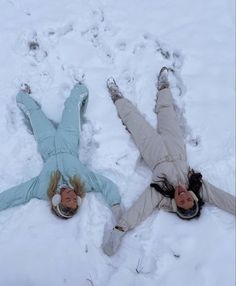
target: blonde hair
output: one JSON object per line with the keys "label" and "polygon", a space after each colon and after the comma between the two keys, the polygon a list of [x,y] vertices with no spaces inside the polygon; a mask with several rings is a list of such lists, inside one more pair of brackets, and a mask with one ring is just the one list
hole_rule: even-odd
{"label": "blonde hair", "polygon": [[75,176],[71,177],[70,178],[70,183],[72,186],[77,196],[81,197],[82,198],[86,197],[85,196],[84,185],[84,183],[82,183],[79,177]]}
{"label": "blonde hair", "polygon": [[[50,182],[48,189],[48,197],[51,202],[53,196],[56,194],[56,190],[58,186],[59,181],[61,177],[61,174],[59,170],[52,172]],[[77,196],[84,198],[85,194],[84,187],[84,183],[82,183],[79,177],[75,176],[69,178],[71,186],[72,186]]]}

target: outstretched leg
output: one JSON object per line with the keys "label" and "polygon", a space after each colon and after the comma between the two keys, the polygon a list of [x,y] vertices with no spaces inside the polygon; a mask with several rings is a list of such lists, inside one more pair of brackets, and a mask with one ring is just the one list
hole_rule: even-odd
{"label": "outstretched leg", "polygon": [[169,153],[171,155],[179,157],[180,156],[186,159],[186,149],[185,144],[183,139],[183,135],[179,125],[175,110],[174,111],[173,98],[169,87],[168,76],[168,68],[162,68],[158,77],[158,81],[157,88],[158,86],[157,101],[155,111],[157,115],[158,125],[158,131],[163,137]]}
{"label": "outstretched leg", "polygon": [[28,86],[27,89],[21,89],[16,97],[17,104],[19,107],[25,114],[29,119],[32,127],[34,136],[38,144],[38,148],[40,153],[43,158],[43,160],[47,160],[48,154],[53,150],[53,140],[55,133],[55,129],[53,125],[50,121],[45,115],[42,111],[40,105],[29,95],[31,92]]}
{"label": "outstretched leg", "polygon": [[61,148],[69,148],[69,151],[77,154],[80,133],[81,127],[82,116],[83,116],[87,106],[88,96],[88,91],[87,87],[83,84],[76,84],[73,88],[69,96],[65,102],[61,122],[58,127],[58,134],[62,140],[62,144]]}
{"label": "outstretched leg", "polygon": [[133,104],[128,100],[124,98],[118,87],[113,79],[108,79],[107,86],[112,99],[117,109],[119,117],[120,117],[123,123],[131,134],[137,147],[139,150],[141,155],[148,166],[153,170],[157,164],[161,163],[162,161],[166,161],[168,156],[167,151],[162,138],[156,131],[144,118]]}

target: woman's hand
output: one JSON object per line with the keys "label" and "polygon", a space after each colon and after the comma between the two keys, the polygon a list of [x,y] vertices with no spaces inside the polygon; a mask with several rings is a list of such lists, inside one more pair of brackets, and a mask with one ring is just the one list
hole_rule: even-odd
{"label": "woman's hand", "polygon": [[112,230],[112,232],[108,234],[108,240],[106,235],[107,234],[105,234],[103,242],[102,247],[103,250],[106,255],[110,256],[114,255],[117,251],[121,243],[121,240],[125,233],[122,229],[121,227],[117,226]]}

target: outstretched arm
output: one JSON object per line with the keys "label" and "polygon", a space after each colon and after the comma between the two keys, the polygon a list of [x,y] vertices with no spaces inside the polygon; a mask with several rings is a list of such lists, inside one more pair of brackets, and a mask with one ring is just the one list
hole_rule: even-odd
{"label": "outstretched arm", "polygon": [[160,203],[162,200],[163,196],[154,189],[148,186],[139,198],[135,202],[121,217],[119,221],[117,226],[109,234],[105,233],[102,246],[103,250],[106,254],[110,256],[115,254],[119,247],[121,242],[122,237],[125,235],[125,232],[132,229],[146,219]]}
{"label": "outstretched arm", "polygon": [[221,209],[234,215],[236,215],[236,198],[232,195],[216,187],[208,182],[204,180],[203,181],[202,189],[203,201],[211,204],[212,204]]}
{"label": "outstretched arm", "polygon": [[120,204],[121,200],[120,193],[119,195],[119,190],[116,184],[114,183],[109,179],[101,175],[96,174],[92,173],[92,181],[92,187],[93,191],[101,192],[104,197],[105,200],[110,207],[114,206],[115,205]]}
{"label": "outstretched arm", "polygon": [[134,203],[121,217],[119,221],[118,226],[122,228],[125,232],[126,231],[133,229],[151,215],[153,211],[158,205],[161,201],[163,197],[160,193],[158,193],[155,189],[148,186],[145,190],[141,195]]}
{"label": "outstretched arm", "polygon": [[0,211],[4,210],[8,208],[23,204],[27,202],[31,199],[35,197],[34,192],[36,188],[37,184],[37,177],[35,177],[28,181],[19,185],[13,187],[0,193]]}

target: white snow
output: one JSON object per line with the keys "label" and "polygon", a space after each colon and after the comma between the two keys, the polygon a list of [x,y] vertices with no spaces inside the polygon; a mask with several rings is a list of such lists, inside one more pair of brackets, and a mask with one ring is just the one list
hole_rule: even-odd
{"label": "white snow", "polygon": [[[177,74],[170,79],[186,141],[191,167],[201,171],[210,182],[230,193],[235,194],[235,0],[190,1],[186,0],[147,1],[81,0],[68,1],[64,0],[0,0],[0,115],[0,191],[4,190],[37,175],[41,171],[42,163],[34,138],[27,131],[15,102],[15,96],[21,82],[28,82],[33,89],[33,97],[39,101],[48,117],[56,121],[60,120],[64,101],[73,85],[73,70],[84,72],[90,93],[86,123],[83,129],[80,150],[81,159],[89,167],[109,177],[119,185],[124,206],[128,208],[150,182],[151,173],[140,159],[139,154],[130,136],[123,126],[107,93],[105,81],[110,76],[114,76],[127,98],[136,104],[152,125],[156,125],[154,108],[156,74],[163,65],[173,67]],[[7,286],[75,285],[114,286],[169,286],[173,285],[206,286],[235,286],[235,217],[207,204],[199,221],[183,222],[175,216],[164,211],[156,212],[137,228],[126,235],[117,254],[110,259],[101,250],[104,227],[112,224],[111,212],[99,195],[89,194],[85,198],[81,211],[69,221],[62,221],[52,215],[47,202],[35,199],[24,205],[0,212],[0,285]],[[35,50],[29,50],[29,42],[38,43]]]}

